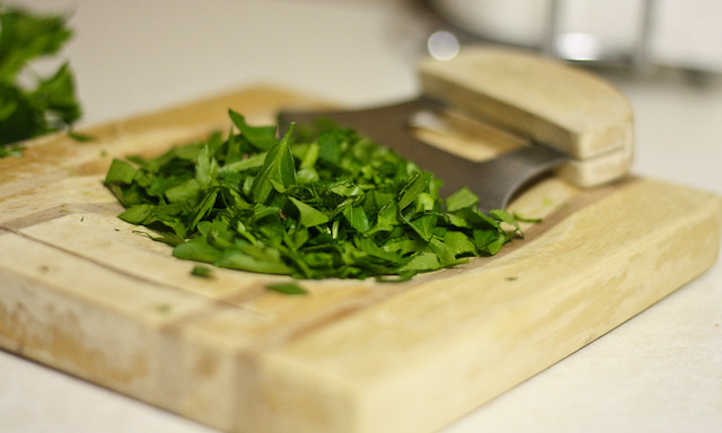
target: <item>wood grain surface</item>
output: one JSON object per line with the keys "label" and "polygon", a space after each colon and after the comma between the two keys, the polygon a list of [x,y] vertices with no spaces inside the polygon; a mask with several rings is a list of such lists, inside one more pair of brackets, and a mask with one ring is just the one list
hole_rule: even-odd
{"label": "wood grain surface", "polygon": [[269,87],[256,87],[89,129],[97,141],[79,144],[59,134],[31,142],[24,158],[0,159],[0,347],[223,430],[248,433],[417,433],[432,432],[589,343],[694,278],[714,263],[718,251],[722,218],[719,199],[713,194],[634,176],[604,187],[582,190],[557,178],[544,179],[520,196],[511,207],[529,217],[544,217],[544,223],[526,227],[527,238],[513,242],[495,257],[476,259],[465,265],[420,276],[402,284],[333,280],[303,282],[309,296],[286,296],[264,290],[265,283],[286,278],[216,268],[211,281],[190,276],[191,262],[174,259],[166,245],[149,240],[139,229],[115,218],[122,209],[101,183],[111,159],[133,153],[154,154],[217,129],[228,129],[226,110],[229,106],[247,115],[250,121],[269,121],[279,106],[318,106],[319,102],[300,94]]}

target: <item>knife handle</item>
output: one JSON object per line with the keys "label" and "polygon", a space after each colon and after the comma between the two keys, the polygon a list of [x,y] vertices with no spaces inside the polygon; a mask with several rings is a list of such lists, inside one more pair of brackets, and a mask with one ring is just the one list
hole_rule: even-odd
{"label": "knife handle", "polygon": [[569,154],[573,160],[560,169],[558,174],[580,186],[592,186],[608,182],[624,175],[629,170],[633,157],[633,114],[631,106],[625,96],[603,79],[585,71],[523,51],[487,46],[471,46],[463,48],[459,55],[450,60],[443,61],[426,58],[419,63],[420,80],[424,93],[453,105],[467,113],[481,118],[505,129],[552,146]]}

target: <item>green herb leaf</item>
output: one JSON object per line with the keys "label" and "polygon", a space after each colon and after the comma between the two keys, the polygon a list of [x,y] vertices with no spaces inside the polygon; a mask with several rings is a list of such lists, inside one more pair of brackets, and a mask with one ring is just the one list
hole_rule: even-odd
{"label": "green herb leaf", "polygon": [[377,215],[377,221],[372,231],[372,233],[383,231],[391,231],[398,226],[399,222],[397,214],[398,214],[398,208],[395,202],[389,202],[381,207]]}
{"label": "green herb leaf", "polygon": [[201,238],[195,238],[178,245],[174,248],[173,253],[174,256],[181,259],[191,260],[209,263],[213,263],[221,259],[223,252],[219,249],[209,245],[205,239]]}
{"label": "green herb leaf", "polygon": [[80,142],[88,142],[96,140],[94,136],[76,131],[72,130],[68,130],[68,136],[74,140]]}
{"label": "green herb leaf", "polygon": [[367,215],[363,208],[359,206],[349,206],[344,210],[343,214],[346,219],[351,226],[356,230],[362,233],[364,233],[368,231],[370,227],[369,220]]}
{"label": "green herb leaf", "polygon": [[[66,25],[66,18],[62,16],[34,14],[25,10],[0,6],[0,157],[9,156],[19,156],[23,150],[21,146],[9,144],[70,127],[82,115],[75,93],[75,86],[72,72],[67,64],[62,64],[50,77],[36,76],[31,83],[24,82],[26,68],[33,61],[39,58],[56,54],[68,39],[72,36],[72,32]],[[78,138],[84,137],[76,134]]]}
{"label": "green herb leaf", "polygon": [[131,184],[137,172],[135,168],[126,162],[115,158],[112,162],[105,179],[105,183],[112,183],[116,182],[126,184]]}
{"label": "green herb leaf", "polygon": [[328,216],[314,208],[292,197],[288,197],[294,204],[297,208],[300,214],[300,223],[305,227],[310,227],[319,225],[328,222],[329,220]]}
{"label": "green herb leaf", "polygon": [[466,234],[460,231],[447,231],[444,237],[444,243],[452,252],[455,257],[467,254],[476,254],[476,249],[473,243]]}
{"label": "green herb leaf", "polygon": [[500,249],[508,240],[504,232],[493,230],[473,230],[473,240],[478,250],[488,255],[495,255]]}
{"label": "green herb leaf", "polygon": [[257,148],[263,151],[270,150],[278,141],[275,136],[276,134],[276,127],[271,126],[265,127],[257,127],[249,126],[246,122],[244,116],[238,113],[233,110],[229,109],[229,116],[234,124],[248,141]]}
{"label": "green herb leaf", "polygon": [[415,219],[409,224],[413,229],[420,237],[426,241],[430,240],[437,221],[437,216],[429,214],[421,216]]}
{"label": "green herb leaf", "polygon": [[261,167],[263,166],[267,153],[263,152],[247,158],[226,165],[220,168],[220,173],[236,173]]}
{"label": "green herb leaf", "polygon": [[334,165],[338,165],[341,159],[342,152],[338,137],[338,135],[332,131],[321,134],[318,140],[319,148],[319,152],[318,156],[321,160]]}
{"label": "green herb leaf", "polygon": [[119,218],[129,223],[134,224],[145,224],[150,223],[151,218],[153,213],[154,207],[153,205],[145,204],[141,204],[139,205],[135,205],[127,209],[121,214],[120,213]]}
{"label": "green herb leaf", "polygon": [[517,231],[520,230],[519,222],[509,213],[501,209],[494,209],[489,211],[489,215],[516,228]]}
{"label": "green herb leaf", "polygon": [[440,268],[439,258],[435,253],[429,252],[423,252],[413,257],[406,265],[405,265],[399,269],[400,273],[407,272],[420,272],[436,270]]}
{"label": "green herb leaf", "polygon": [[165,190],[165,195],[169,202],[173,203],[178,202],[195,202],[201,190],[201,185],[195,178],[191,178],[183,183],[171,188]]}
{"label": "green herb leaf", "polygon": [[233,250],[227,250],[221,258],[214,263],[217,266],[221,267],[254,272],[273,274],[290,274],[292,269],[280,261],[268,261],[263,258],[254,257],[241,251]]}
{"label": "green herb leaf", "polygon": [[533,223],[541,223],[543,220],[543,218],[532,218],[524,217],[520,215],[517,213],[512,213],[513,217],[516,221],[520,222]]}
{"label": "green herb leaf", "polygon": [[280,283],[267,284],[266,287],[269,290],[288,295],[303,295],[308,294],[308,291],[295,282],[286,282]]}
{"label": "green herb leaf", "polygon": [[439,261],[440,267],[445,267],[450,266],[456,263],[455,255],[453,250],[446,244],[438,239],[432,238],[429,243],[429,247],[436,255]]}
{"label": "green herb leaf", "polygon": [[446,203],[447,207],[447,211],[452,212],[475,205],[478,201],[478,197],[466,187],[463,187],[457,191],[453,194],[447,198]]}
{"label": "green herb leaf", "polygon": [[196,265],[192,268],[191,273],[191,275],[203,278],[210,278],[212,270],[209,267],[201,265]]}
{"label": "green herb leaf", "polygon": [[294,126],[292,125],[281,141],[269,150],[259,174],[255,178],[251,191],[254,201],[261,203],[266,203],[273,188],[272,180],[285,187],[295,184],[295,170],[294,159],[290,149],[290,142]]}
{"label": "green herb leaf", "polygon": [[421,173],[416,173],[403,188],[400,197],[398,206],[400,210],[404,209],[416,199],[425,189],[427,178]]}

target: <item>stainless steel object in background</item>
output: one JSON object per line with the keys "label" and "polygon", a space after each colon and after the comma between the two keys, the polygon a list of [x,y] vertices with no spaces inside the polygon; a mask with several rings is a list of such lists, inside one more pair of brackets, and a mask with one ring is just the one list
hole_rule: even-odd
{"label": "stainless steel object in background", "polygon": [[711,17],[722,12],[722,4],[713,0],[678,3],[662,0],[647,0],[602,2],[558,0],[420,0],[418,4],[428,21],[427,49],[432,56],[439,52],[448,57],[450,46],[482,41],[532,49],[586,67],[620,73],[633,78],[638,77],[648,78],[652,76],[679,77],[696,84],[717,78],[722,71],[722,30]]}

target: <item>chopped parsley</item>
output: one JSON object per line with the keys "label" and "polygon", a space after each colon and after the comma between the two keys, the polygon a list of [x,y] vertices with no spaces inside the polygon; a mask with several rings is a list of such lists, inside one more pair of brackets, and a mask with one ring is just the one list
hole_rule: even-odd
{"label": "chopped parsley", "polygon": [[[175,257],[243,271],[287,275],[303,279],[376,277],[383,280],[400,281],[419,273],[437,270],[466,262],[470,257],[494,255],[515,236],[521,236],[517,218],[503,210],[492,210],[487,216],[476,208],[478,198],[465,187],[443,200],[439,195],[440,180],[392,151],[348,129],[325,123],[292,127],[281,139],[277,138],[276,126],[249,126],[241,114],[228,110],[234,126],[227,137],[215,132],[208,139],[173,148],[156,158],[148,159],[138,156],[113,160],[104,183],[126,209],[119,218],[129,223],[147,226],[159,233],[155,239],[172,245]],[[271,285],[269,289],[287,293],[301,292],[292,285]]]}
{"label": "chopped parsley", "polygon": [[212,269],[207,266],[201,265],[196,265],[192,268],[191,273],[194,277],[195,276],[203,278],[211,278]]}
{"label": "chopped parsley", "polygon": [[303,295],[308,294],[308,291],[295,282],[283,282],[281,283],[267,284],[266,287],[269,290],[288,295]]}
{"label": "chopped parsley", "polygon": [[[64,63],[51,75],[43,77],[29,71],[28,64],[33,60],[57,53],[67,40],[72,36],[72,32],[66,25],[66,18],[62,16],[46,15],[36,15],[20,9],[7,8],[0,3],[0,157],[22,156],[22,146],[15,142],[64,129],[68,129],[81,115],[81,110],[75,94],[74,77],[68,64]],[[72,138],[86,140],[90,137],[74,132]]]}

